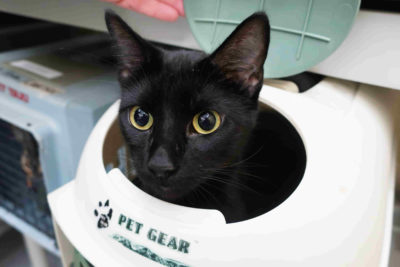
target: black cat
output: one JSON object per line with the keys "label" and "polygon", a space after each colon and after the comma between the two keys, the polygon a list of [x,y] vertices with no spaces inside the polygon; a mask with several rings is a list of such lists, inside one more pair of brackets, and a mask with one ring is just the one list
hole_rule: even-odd
{"label": "black cat", "polygon": [[[108,10],[106,14],[106,23],[114,44],[118,62],[118,77],[122,89],[119,120],[123,135],[129,148],[133,166],[137,173],[134,183],[144,191],[156,197],[169,202],[192,207],[219,209],[224,215],[227,222],[236,222],[263,213],[276,199],[269,194],[264,195],[259,189],[266,189],[276,192],[276,184],[269,178],[263,178],[252,170],[259,172],[271,171],[271,166],[258,163],[250,160],[262,151],[266,151],[263,139],[253,137],[254,133],[259,132],[263,125],[255,130],[258,114],[258,98],[263,82],[263,67],[267,54],[270,37],[270,27],[266,13],[255,13],[240,24],[215,52],[210,55],[201,52],[182,49],[167,49],[158,47],[144,40],[136,33],[117,15]],[[280,137],[272,136],[269,145],[274,146]],[[286,153],[285,149],[279,148],[281,153]],[[278,178],[279,184],[286,180]],[[254,139],[262,143],[249,142]]]}

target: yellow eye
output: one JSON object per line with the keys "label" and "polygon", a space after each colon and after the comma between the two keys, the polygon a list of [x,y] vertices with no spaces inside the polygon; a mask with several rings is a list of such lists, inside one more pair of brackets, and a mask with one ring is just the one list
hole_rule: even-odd
{"label": "yellow eye", "polygon": [[201,134],[209,134],[217,130],[220,125],[221,121],[219,114],[215,111],[204,111],[195,115],[193,119],[193,126],[196,132],[200,133]]}
{"label": "yellow eye", "polygon": [[144,131],[149,129],[153,124],[153,118],[151,114],[145,111],[140,107],[139,106],[135,106],[130,110],[129,115],[129,120],[132,125],[139,130],[140,130]]}

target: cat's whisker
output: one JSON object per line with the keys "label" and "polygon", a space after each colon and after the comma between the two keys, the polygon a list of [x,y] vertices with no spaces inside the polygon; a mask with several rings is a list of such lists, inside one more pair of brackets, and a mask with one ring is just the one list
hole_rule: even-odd
{"label": "cat's whisker", "polygon": [[262,196],[259,192],[253,189],[242,183],[236,182],[231,181],[233,180],[226,180],[213,176],[204,176],[200,178],[203,178],[207,180],[211,180],[222,183],[222,184],[229,185],[233,186],[243,191],[245,190],[259,195]]}
{"label": "cat's whisker", "polygon": [[216,190],[222,194],[226,196],[227,196],[227,192],[221,188],[221,187],[217,185],[212,183],[208,183],[208,184],[203,185],[204,187],[209,186],[207,187],[211,187],[212,190]]}
{"label": "cat's whisker", "polygon": [[[200,185],[199,188],[200,192],[202,190],[204,193],[205,191],[205,194],[210,196],[211,198],[215,200],[215,202],[218,207],[222,207],[223,205],[214,195],[203,186]],[[207,201],[207,198],[204,199]]]}
{"label": "cat's whisker", "polygon": [[197,193],[201,196],[202,196],[202,197],[205,202],[206,204],[207,202],[208,198],[207,200],[207,195],[205,195],[204,190],[203,192],[201,187],[198,187],[198,190],[194,190],[198,192]]}
{"label": "cat's whisker", "polygon": [[[263,149],[264,145],[262,146],[255,152],[251,155],[246,158],[241,160],[237,162],[231,163],[233,164],[226,165],[218,169],[225,169],[237,166],[243,164],[247,161],[254,157],[257,154]],[[215,169],[206,169],[208,168],[204,169],[204,170],[208,170],[212,171]]]}
{"label": "cat's whisker", "polygon": [[262,177],[260,176],[255,175],[250,173],[244,172],[239,172],[239,174],[243,175],[250,178],[254,178],[259,181],[265,182],[269,182],[269,180],[267,176]]}
{"label": "cat's whisker", "polygon": [[194,190],[193,193],[194,198],[195,196],[195,200],[199,201],[203,200],[201,198],[200,192],[199,194],[198,190]]}
{"label": "cat's whisker", "polygon": [[251,155],[244,159],[230,165],[226,166],[227,167],[231,167],[236,166],[251,159],[252,158],[257,154],[262,151],[262,150],[264,146],[263,144],[258,150]]}
{"label": "cat's whisker", "polygon": [[244,172],[240,170],[236,170],[232,171],[223,169],[214,169],[216,170],[212,170],[216,173],[228,175],[232,175],[232,176],[236,174],[236,173],[245,176],[252,178],[255,178],[260,181],[265,181],[269,178],[265,177],[263,177],[257,176],[253,174],[246,172]]}

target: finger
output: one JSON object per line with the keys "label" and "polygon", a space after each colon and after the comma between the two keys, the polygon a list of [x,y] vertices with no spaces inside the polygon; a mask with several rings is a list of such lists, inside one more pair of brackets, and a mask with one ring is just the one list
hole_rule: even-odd
{"label": "finger", "polygon": [[137,12],[159,19],[167,21],[174,21],[180,16],[177,10],[169,5],[163,3],[156,0],[104,0],[110,2],[111,2],[124,8],[130,9]]}
{"label": "finger", "polygon": [[130,0],[133,2],[141,2],[136,7],[136,11],[137,11],[146,15],[167,21],[175,21],[179,16],[179,14],[177,10],[169,5],[163,3],[156,0],[140,0],[142,1],[136,0],[134,1]]}
{"label": "finger", "polygon": [[184,9],[183,0],[159,0],[159,1],[169,5],[175,8],[178,12],[180,16],[184,16]]}

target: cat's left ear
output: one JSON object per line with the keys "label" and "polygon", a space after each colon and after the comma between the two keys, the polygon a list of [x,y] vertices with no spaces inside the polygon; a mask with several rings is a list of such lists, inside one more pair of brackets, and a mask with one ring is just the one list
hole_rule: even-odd
{"label": "cat's left ear", "polygon": [[157,60],[159,54],[157,49],[135,32],[116,14],[112,10],[107,10],[105,14],[106,25],[111,36],[117,56],[119,68],[119,78],[123,80],[124,79],[130,78],[140,74],[140,72],[153,67],[151,63]]}
{"label": "cat's left ear", "polygon": [[266,59],[270,40],[270,27],[268,19],[264,12],[259,12],[254,14],[241,23],[235,30],[210,57],[212,63],[218,66],[226,78],[241,85],[243,89],[247,89],[250,97],[257,98],[263,82],[263,66]]}

